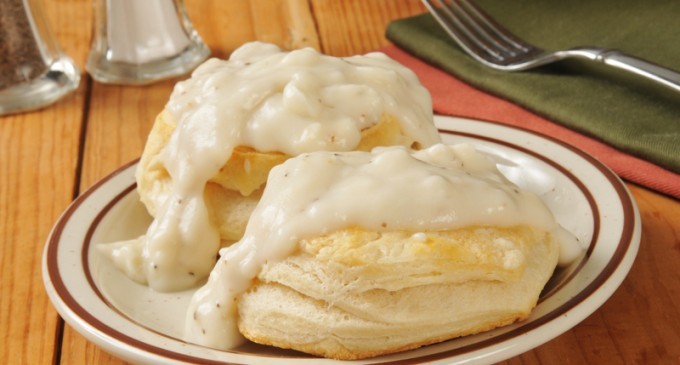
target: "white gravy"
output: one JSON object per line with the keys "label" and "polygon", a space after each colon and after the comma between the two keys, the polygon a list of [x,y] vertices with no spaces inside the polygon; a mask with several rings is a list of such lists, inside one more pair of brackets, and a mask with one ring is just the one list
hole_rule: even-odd
{"label": "white gravy", "polygon": [[380,53],[342,58],[325,56],[310,48],[286,52],[271,44],[254,42],[244,45],[233,53],[228,61],[211,59],[195,70],[190,79],[177,84],[166,107],[177,119],[177,127],[160,156],[172,179],[172,187],[169,193],[159,198],[162,204],[146,235],[137,239],[101,246],[102,251],[109,255],[117,267],[131,278],[159,291],[175,291],[192,287],[203,281],[214,265],[220,244],[217,228],[212,224],[203,197],[204,186],[228,160],[237,145],[249,146],[261,151],[277,151],[293,155],[319,150],[351,151],[359,144],[362,130],[376,124],[384,112],[398,117],[402,131],[424,147],[441,141],[432,121],[431,98],[413,72]]}
{"label": "white gravy", "polygon": [[[220,349],[231,348],[244,341],[237,329],[236,297],[247,289],[265,264],[283,260],[298,249],[299,240],[353,226],[379,231],[396,230],[425,231],[451,229],[473,225],[508,226],[526,224],[546,231],[562,233],[551,212],[536,195],[520,190],[500,173],[492,160],[469,145],[450,146],[438,144],[414,154],[402,147],[377,148],[372,152],[318,152],[300,155],[271,170],[265,191],[247,226],[244,237],[237,243],[220,251],[221,257],[210,276],[207,284],[196,292],[186,314],[186,341]],[[563,244],[578,245],[577,241],[565,240]],[[571,253],[579,247],[563,250]]]}

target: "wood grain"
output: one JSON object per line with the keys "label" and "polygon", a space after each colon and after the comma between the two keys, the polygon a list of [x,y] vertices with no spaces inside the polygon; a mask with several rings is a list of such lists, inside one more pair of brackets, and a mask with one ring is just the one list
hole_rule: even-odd
{"label": "wood grain", "polygon": [[19,115],[0,119],[0,329],[0,359],[12,359],[11,364],[48,364],[53,356],[60,325],[58,316],[49,303],[42,284],[41,269],[42,248],[52,225],[73,198],[73,188],[77,161],[82,104],[82,92],[46,111]]}
{"label": "wood grain", "polygon": [[542,346],[503,363],[510,364],[680,364],[680,308],[677,301],[680,296],[680,273],[675,269],[680,263],[680,203],[676,200],[652,192],[644,188],[628,184],[641,213],[642,223],[642,239],[639,252],[631,271],[620,287],[601,308],[571,330]]}
{"label": "wood grain", "polygon": [[374,51],[388,44],[384,36],[385,29],[390,20],[405,17],[424,12],[424,8],[419,1],[396,1],[388,0],[356,1],[312,0],[312,8],[316,19],[320,42],[325,53],[336,56],[346,56]]}
{"label": "wood grain", "polygon": [[[7,364],[51,364],[55,359],[61,336],[62,322],[49,302],[42,283],[41,270],[42,251],[51,227],[74,197],[74,185],[77,179],[78,155],[83,112],[87,90],[85,85],[81,84],[77,91],[49,107],[42,110],[0,118],[0,359]],[[87,49],[87,44],[82,44],[79,31],[73,23],[64,22],[60,18],[79,18],[83,16],[82,3],[50,2],[44,9],[49,22],[56,25],[54,31],[63,48],[78,54]],[[85,21],[80,26],[89,27],[89,22]]]}
{"label": "wood grain", "polygon": [[[164,105],[177,79],[140,87],[103,85],[91,82],[87,76],[74,94],[43,110],[0,118],[0,359],[9,364],[126,364],[121,360],[105,353],[61,321],[47,299],[40,274],[40,258],[49,230],[74,196],[125,163],[139,156],[154,118]],[[630,274],[610,299],[596,312],[571,330],[539,347],[507,361],[502,364],[659,364],[680,363],[680,272],[680,202],[633,185],[628,185],[639,207],[643,223],[643,235],[639,254]],[[273,42],[286,49],[309,46],[339,57],[371,51],[387,45],[384,30],[389,20],[424,12],[419,0],[186,0],[187,10],[197,30],[217,57],[225,58],[244,42],[259,40]],[[62,47],[83,67],[89,49],[92,3],[88,0],[52,0],[44,4]]]}

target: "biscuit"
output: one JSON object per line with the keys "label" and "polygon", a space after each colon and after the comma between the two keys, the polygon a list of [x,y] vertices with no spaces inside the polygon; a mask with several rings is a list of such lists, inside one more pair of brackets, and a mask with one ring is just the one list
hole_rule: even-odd
{"label": "biscuit", "polygon": [[[204,197],[212,218],[219,231],[223,243],[229,243],[238,240],[243,234],[249,216],[260,197],[271,168],[282,163],[292,156],[276,151],[258,151],[250,147],[238,146],[233,150],[230,158],[214,177],[209,180],[204,193]],[[136,172],[137,187],[141,200],[151,215],[155,217],[171,188],[172,179],[165,166],[161,157],[161,152],[175,130],[177,122],[171,113],[164,110],[157,117],[148,137],[146,145]],[[362,131],[362,138],[355,150],[368,151],[377,146],[401,145],[417,149],[421,146],[402,131],[397,118],[385,113],[378,123]]]}
{"label": "biscuit", "polygon": [[298,252],[282,261],[264,267],[255,284],[238,299],[239,329],[246,338],[258,343],[296,350],[324,357],[347,360],[359,359],[392,353],[488,330],[526,318],[536,304],[540,293],[556,266],[559,248],[551,234],[525,226],[509,227],[470,227],[448,231],[417,233],[402,231],[376,232],[358,228],[346,229],[300,242]]}

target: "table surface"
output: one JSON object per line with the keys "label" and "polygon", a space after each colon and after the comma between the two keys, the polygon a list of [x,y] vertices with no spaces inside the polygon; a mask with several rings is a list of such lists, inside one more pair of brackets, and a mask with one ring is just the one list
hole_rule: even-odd
{"label": "table surface", "polygon": [[[0,359],[7,364],[120,364],[124,362],[105,353],[76,332],[60,318],[47,298],[41,279],[41,258],[45,241],[53,224],[73,199],[110,172],[140,155],[154,118],[164,105],[177,79],[146,86],[110,86],[99,84],[85,75],[76,93],[43,110],[0,118]],[[680,220],[680,202],[628,183],[643,219],[641,247],[632,271],[612,297],[596,312],[569,331],[541,346],[506,362],[510,364],[601,364],[680,363]],[[188,11],[196,29],[217,57],[225,58],[242,43],[254,40],[273,42],[287,49],[311,46],[331,55],[344,56],[371,51],[386,45],[384,30],[389,20],[424,12],[419,0],[360,0],[342,1],[320,0],[186,0]],[[89,47],[92,10],[90,0],[52,0],[45,2],[45,10],[63,48],[83,68]]]}

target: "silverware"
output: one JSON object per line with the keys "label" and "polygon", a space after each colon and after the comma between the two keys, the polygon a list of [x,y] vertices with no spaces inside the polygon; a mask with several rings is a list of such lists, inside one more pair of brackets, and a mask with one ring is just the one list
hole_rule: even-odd
{"label": "silverware", "polygon": [[476,5],[466,0],[422,0],[424,4],[449,35],[472,57],[483,64],[498,70],[507,71],[523,71],[568,58],[579,58],[598,62],[637,74],[680,92],[680,73],[642,59],[624,54],[620,50],[586,46],[552,52],[541,49],[520,39],[499,24]]}

